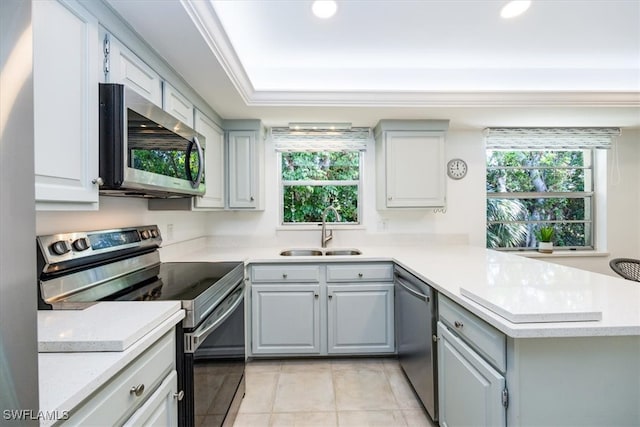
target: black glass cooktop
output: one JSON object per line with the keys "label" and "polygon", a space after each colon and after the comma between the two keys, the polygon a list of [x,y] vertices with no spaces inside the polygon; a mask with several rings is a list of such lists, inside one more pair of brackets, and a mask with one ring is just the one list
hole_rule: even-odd
{"label": "black glass cooktop", "polygon": [[150,300],[164,301],[169,300],[179,300],[183,301],[194,300],[218,282],[225,276],[239,266],[241,262],[175,262],[160,264],[157,277],[151,280],[113,295],[105,300],[135,301]]}

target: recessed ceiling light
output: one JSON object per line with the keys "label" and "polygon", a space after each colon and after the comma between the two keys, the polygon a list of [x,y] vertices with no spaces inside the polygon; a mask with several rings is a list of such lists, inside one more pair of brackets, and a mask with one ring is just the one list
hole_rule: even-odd
{"label": "recessed ceiling light", "polygon": [[531,0],[514,0],[507,3],[502,9],[500,14],[502,18],[507,19],[515,17],[520,15],[526,11],[531,5]]}
{"label": "recessed ceiling light", "polygon": [[315,0],[312,5],[312,10],[315,16],[319,18],[326,19],[332,17],[336,13],[337,9],[337,5],[336,1],[332,0]]}

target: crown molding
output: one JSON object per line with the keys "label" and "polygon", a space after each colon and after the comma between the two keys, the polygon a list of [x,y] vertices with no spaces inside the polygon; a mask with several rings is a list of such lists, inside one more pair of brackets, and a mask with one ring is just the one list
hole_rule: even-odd
{"label": "crown molding", "polygon": [[181,0],[182,5],[247,106],[340,106],[365,107],[551,107],[640,107],[640,91],[403,91],[264,91],[255,89],[222,25],[210,1],[196,0]]}
{"label": "crown molding", "polygon": [[640,107],[640,92],[585,92],[563,91],[540,91],[502,92],[498,91],[450,92],[419,91],[413,92],[384,92],[380,91],[354,92],[263,91],[254,91],[246,101],[249,106],[337,106],[370,107],[375,106],[400,107],[558,107]]}

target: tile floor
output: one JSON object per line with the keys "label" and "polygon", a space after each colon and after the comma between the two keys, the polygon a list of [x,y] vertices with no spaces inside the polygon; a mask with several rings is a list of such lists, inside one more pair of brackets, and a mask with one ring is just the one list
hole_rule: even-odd
{"label": "tile floor", "polygon": [[307,359],[303,360],[253,361],[248,363],[246,369],[246,394],[233,427],[292,426],[320,426],[324,427],[339,426],[361,427],[372,426],[423,426],[430,427],[435,426],[417,399],[396,359]]}

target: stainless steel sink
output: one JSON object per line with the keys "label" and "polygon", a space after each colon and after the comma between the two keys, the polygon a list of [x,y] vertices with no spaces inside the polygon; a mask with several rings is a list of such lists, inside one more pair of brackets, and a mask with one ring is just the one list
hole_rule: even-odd
{"label": "stainless steel sink", "polygon": [[287,249],[289,250],[284,250],[279,254],[282,256],[322,256],[323,254],[324,253],[320,250],[314,249]]}
{"label": "stainless steel sink", "polygon": [[331,256],[348,256],[359,255],[362,253],[360,250],[351,248],[347,249],[328,249],[324,250],[318,249],[297,248],[293,249],[286,249],[280,252],[280,256],[324,256],[322,255]]}
{"label": "stainless steel sink", "polygon": [[360,250],[356,249],[338,249],[334,250],[327,250],[325,251],[325,255],[330,256],[344,256],[361,255],[362,253]]}

